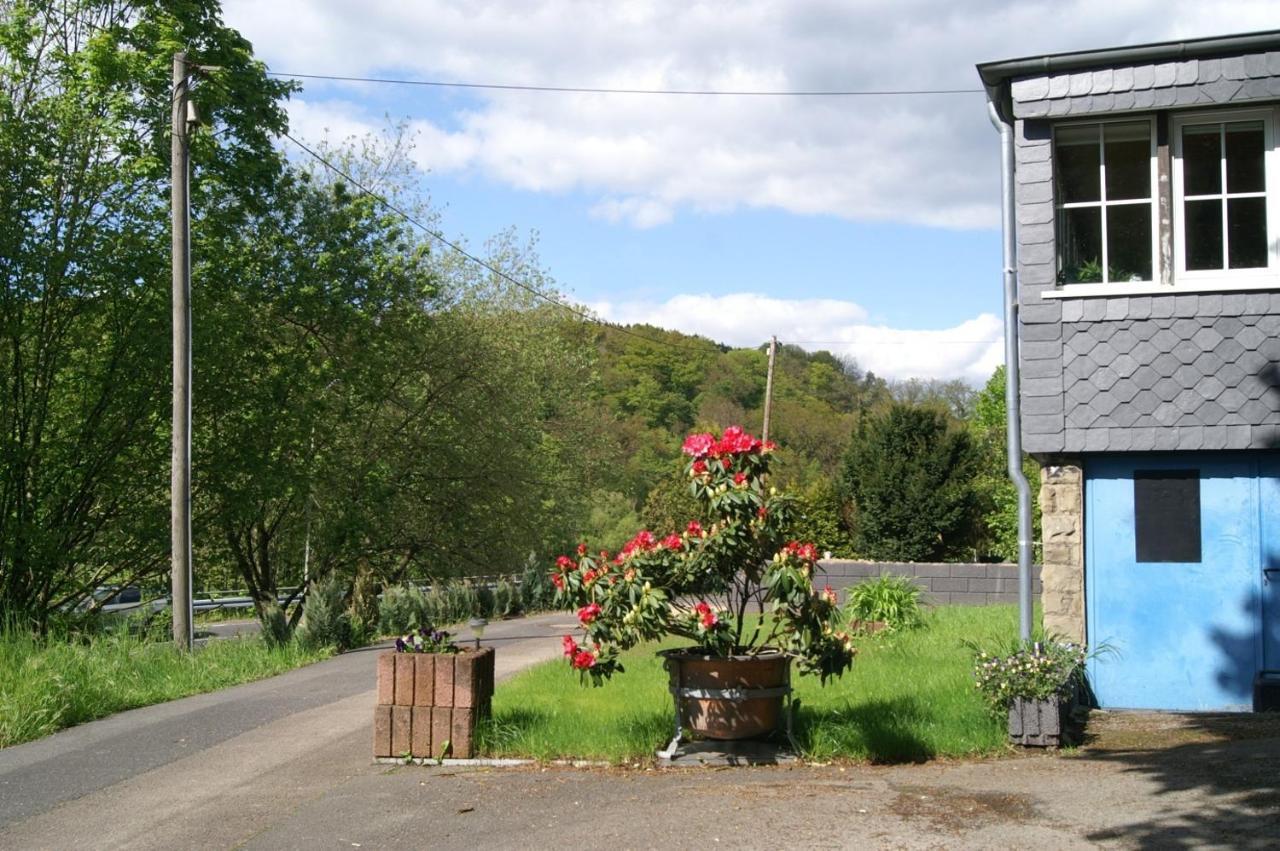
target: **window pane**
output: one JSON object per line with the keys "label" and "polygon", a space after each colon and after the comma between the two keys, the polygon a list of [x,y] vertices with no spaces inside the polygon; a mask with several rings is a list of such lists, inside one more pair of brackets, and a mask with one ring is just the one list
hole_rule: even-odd
{"label": "window pane", "polygon": [[1261,121],[1231,123],[1226,126],[1227,182],[1229,192],[1260,192],[1265,190],[1264,153],[1264,138],[1263,125]]}
{"label": "window pane", "polygon": [[1099,207],[1062,210],[1059,219],[1060,225],[1059,244],[1061,248],[1061,273],[1064,281],[1070,283],[1102,282],[1101,263],[1102,259],[1101,240],[1101,211]]}
{"label": "window pane", "polygon": [[1107,239],[1109,274],[1108,281],[1152,281],[1152,239],[1151,208],[1149,204],[1131,205],[1111,205],[1107,207]]}
{"label": "window pane", "polygon": [[1100,200],[1099,128],[1097,124],[1084,127],[1060,128],[1055,134],[1058,189],[1058,199],[1060,203]]}
{"label": "window pane", "polygon": [[1183,127],[1182,148],[1184,195],[1212,194],[1221,192],[1221,175],[1220,124]]}
{"label": "window pane", "polygon": [[1185,201],[1185,266],[1189,270],[1223,269],[1223,259],[1221,201],[1217,200]]}
{"label": "window pane", "polygon": [[1229,269],[1267,267],[1266,204],[1265,197],[1235,198],[1228,200],[1228,227]]}
{"label": "window pane", "polygon": [[1144,122],[1129,124],[1104,124],[1106,193],[1107,200],[1150,198],[1151,149],[1150,144],[1150,123]]}

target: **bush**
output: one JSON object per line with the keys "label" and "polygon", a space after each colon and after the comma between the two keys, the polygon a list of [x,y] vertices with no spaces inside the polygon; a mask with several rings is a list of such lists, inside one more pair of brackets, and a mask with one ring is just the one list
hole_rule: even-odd
{"label": "bush", "polygon": [[495,585],[492,591],[493,604],[492,617],[500,619],[514,614],[518,604],[516,592],[511,583],[505,579],[501,579]]}
{"label": "bush", "polygon": [[427,606],[426,595],[414,585],[391,586],[384,590],[379,606],[378,631],[384,635],[396,635],[407,634],[430,622],[426,615]]}
{"label": "bush", "polygon": [[519,590],[521,610],[527,613],[532,613],[551,610],[555,608],[555,589],[551,582],[548,574],[536,562],[531,560],[527,565],[520,578]]}
{"label": "bush", "polygon": [[922,624],[921,590],[910,578],[885,574],[850,587],[847,591],[846,613],[850,619],[866,623],[883,621],[886,630],[908,629]]}
{"label": "bush", "polygon": [[341,651],[350,648],[354,642],[351,618],[347,610],[347,590],[345,582],[335,574],[324,578],[313,584],[310,592],[305,599],[303,619],[298,631],[298,640],[307,648],[318,648],[331,647]]}

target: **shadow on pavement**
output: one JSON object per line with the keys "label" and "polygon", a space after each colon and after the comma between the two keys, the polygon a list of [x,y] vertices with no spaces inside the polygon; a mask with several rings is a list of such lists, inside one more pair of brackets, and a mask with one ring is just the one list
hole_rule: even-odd
{"label": "shadow on pavement", "polygon": [[[1154,796],[1169,796],[1169,803],[1159,814],[1139,822],[1090,834],[1085,838],[1097,842],[1117,841],[1128,846],[1147,849],[1222,847],[1249,849],[1275,848],[1280,837],[1280,714],[1209,714],[1187,715],[1139,713],[1095,713],[1080,759],[1123,767],[1122,771],[1137,773],[1155,785]],[[1208,802],[1190,810],[1180,793],[1196,792]]]}

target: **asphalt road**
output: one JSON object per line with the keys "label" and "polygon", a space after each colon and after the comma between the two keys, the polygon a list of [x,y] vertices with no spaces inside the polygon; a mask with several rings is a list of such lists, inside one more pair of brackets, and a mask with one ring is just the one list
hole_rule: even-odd
{"label": "asphalt road", "polygon": [[[376,648],[365,648],[272,678],[227,689],[126,712],[59,732],[45,739],[0,750],[0,848],[28,847],[5,840],[16,824],[99,797],[105,802],[124,789],[150,786],[139,778],[170,777],[154,789],[161,797],[174,798],[174,787],[190,789],[192,782],[208,774],[206,760],[231,749],[250,761],[268,756],[277,742],[290,741],[276,753],[301,758],[323,752],[336,738],[344,740],[343,759],[357,770],[372,771],[370,756]],[[559,653],[561,636],[572,617],[561,613],[490,624],[484,641],[497,647],[499,676]],[[63,827],[85,841],[80,847],[105,847],[101,830],[113,815],[95,807],[82,818],[59,817]],[[149,810],[137,803],[119,812],[119,818],[140,827],[149,823]],[[57,829],[36,842],[39,847],[67,847]],[[211,777],[212,789],[222,782]]]}

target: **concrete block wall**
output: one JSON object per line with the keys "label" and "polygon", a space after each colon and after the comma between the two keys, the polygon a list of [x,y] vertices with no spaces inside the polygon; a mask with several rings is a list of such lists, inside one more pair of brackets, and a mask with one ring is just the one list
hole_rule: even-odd
{"label": "concrete block wall", "polygon": [[[841,592],[847,587],[883,574],[895,574],[911,578],[923,591],[922,599],[933,605],[972,605],[1017,604],[1018,570],[1017,564],[912,563],[892,563],[829,559],[820,561],[815,572],[814,585],[818,588],[828,585]],[[1033,564],[1033,594],[1037,599],[1041,593],[1040,566]],[[841,593],[841,603],[846,597]]]}

